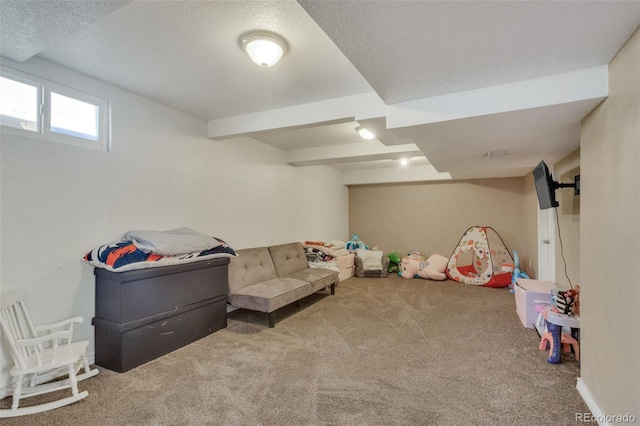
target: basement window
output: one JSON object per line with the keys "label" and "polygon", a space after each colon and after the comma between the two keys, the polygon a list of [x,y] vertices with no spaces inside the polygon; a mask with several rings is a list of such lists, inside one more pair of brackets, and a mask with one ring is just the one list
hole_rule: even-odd
{"label": "basement window", "polygon": [[3,126],[37,132],[40,126],[40,121],[39,106],[41,103],[41,97],[39,87],[37,83],[22,79],[15,79],[8,77],[0,76],[0,124]]}
{"label": "basement window", "polygon": [[99,106],[85,102],[53,92],[50,93],[51,107],[51,118],[49,131],[60,134],[86,139],[92,141],[97,142],[99,138]]}
{"label": "basement window", "polygon": [[86,93],[17,71],[0,68],[0,124],[4,132],[96,149],[109,150],[110,128],[109,102]]}

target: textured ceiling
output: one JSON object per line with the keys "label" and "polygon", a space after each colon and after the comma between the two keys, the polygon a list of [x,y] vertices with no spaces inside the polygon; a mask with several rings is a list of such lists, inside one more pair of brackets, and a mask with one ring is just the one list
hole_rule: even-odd
{"label": "textured ceiling", "polygon": [[[325,165],[342,171],[344,184],[519,176],[527,174],[542,158],[553,163],[579,147],[579,121],[608,94],[606,65],[640,24],[640,1],[469,1],[236,1],[38,1],[0,0],[0,56],[22,62],[36,56],[123,88],[208,121],[209,135],[213,140],[249,136],[282,149],[290,165]],[[257,68],[240,49],[237,39],[246,31],[260,29],[275,32],[287,38],[291,50],[274,68]],[[364,144],[353,130],[360,124],[374,129],[377,139]],[[413,158],[403,172],[389,170],[405,157]],[[487,160],[487,151],[504,150],[504,158]]]}
{"label": "textured ceiling", "polygon": [[[86,27],[64,42],[40,52],[39,56],[64,65],[207,120],[311,102],[318,100],[370,91],[370,86],[341,52],[295,1],[248,2],[230,1],[176,2],[170,1],[135,1],[97,22]],[[277,66],[265,69],[254,66],[238,45],[241,34],[254,29],[268,30],[285,36],[290,46],[290,51]]]}
{"label": "textured ceiling", "polygon": [[58,43],[90,23],[97,21],[117,9],[128,3],[132,0],[118,0],[99,2],[78,0],[42,2],[39,6],[35,1],[28,2],[24,0],[0,0],[0,25],[2,37],[0,41],[0,52],[4,57],[21,62]]}
{"label": "textured ceiling", "polygon": [[505,2],[485,1],[352,1],[320,2],[302,0],[301,4],[355,66],[387,104],[518,81],[607,64],[640,22],[640,2],[584,1],[509,1]]}

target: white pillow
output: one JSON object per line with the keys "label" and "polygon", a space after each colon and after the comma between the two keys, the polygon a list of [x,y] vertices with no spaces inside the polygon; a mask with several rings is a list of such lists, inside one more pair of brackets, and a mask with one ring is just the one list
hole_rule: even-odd
{"label": "white pillow", "polygon": [[124,234],[123,240],[132,241],[138,249],[146,253],[153,253],[168,256],[179,255],[211,249],[222,245],[218,240],[212,237],[193,230],[189,228],[180,228],[167,231],[138,230],[130,231]]}
{"label": "white pillow", "polygon": [[382,270],[382,260],[383,252],[379,251],[360,249],[356,249],[356,255],[362,259],[363,265],[363,270]]}

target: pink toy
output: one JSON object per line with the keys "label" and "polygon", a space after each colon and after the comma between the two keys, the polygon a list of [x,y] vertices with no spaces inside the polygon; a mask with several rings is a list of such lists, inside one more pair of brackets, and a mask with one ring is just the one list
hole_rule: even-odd
{"label": "pink toy", "polygon": [[410,279],[417,277],[434,280],[445,280],[446,278],[445,270],[448,262],[447,258],[439,254],[433,254],[427,259],[422,255],[418,253],[402,258],[401,264],[402,278]]}
{"label": "pink toy", "polygon": [[402,278],[411,279],[417,276],[418,270],[421,262],[425,262],[427,257],[417,252],[412,253],[412,254],[402,258],[400,264],[400,269]]}
{"label": "pink toy", "polygon": [[[577,340],[565,333],[561,333],[561,340],[562,348],[563,352],[567,352],[570,353],[572,347],[575,357],[576,361],[580,361],[579,347],[579,343]],[[549,349],[550,359],[554,349],[554,344],[552,334],[551,332],[545,332],[542,337],[539,346],[540,351]]]}

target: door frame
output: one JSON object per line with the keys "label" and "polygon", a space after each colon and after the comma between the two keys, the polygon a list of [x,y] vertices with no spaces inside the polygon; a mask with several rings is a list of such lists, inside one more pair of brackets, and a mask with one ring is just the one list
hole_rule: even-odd
{"label": "door frame", "polygon": [[556,225],[555,208],[544,209],[538,211],[538,268],[537,275],[539,280],[555,282],[555,255]]}

